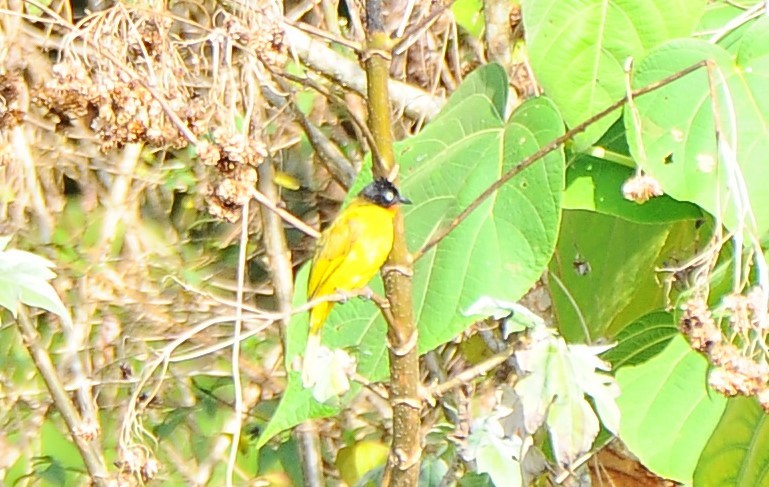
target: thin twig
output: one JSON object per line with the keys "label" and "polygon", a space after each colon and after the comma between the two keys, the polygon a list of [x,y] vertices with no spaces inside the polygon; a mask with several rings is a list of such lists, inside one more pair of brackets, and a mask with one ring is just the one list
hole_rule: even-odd
{"label": "thin twig", "polygon": [[232,440],[227,464],[226,481],[228,487],[232,487],[232,482],[239,448],[240,436],[242,428],[242,417],[245,412],[239,363],[240,359],[240,338],[242,326],[243,310],[242,306],[244,293],[246,260],[248,240],[249,202],[247,199],[241,208],[241,234],[239,248],[237,284],[236,300],[237,304],[233,330],[233,341],[231,359],[231,367],[234,390],[234,416],[232,420]]}
{"label": "thin twig", "polygon": [[449,9],[450,9],[455,0],[451,0],[438,6],[417,24],[410,28],[397,43],[393,47],[391,52],[395,55],[399,55],[403,53],[416,42],[421,35],[435,23],[440,15]]}
{"label": "thin twig", "polygon": [[379,158],[374,138],[370,130],[365,121],[360,119],[356,113],[349,109],[349,104],[331,90],[309,77],[302,77],[293,75],[289,73],[279,73],[282,77],[309,87],[317,91],[333,102],[339,107],[347,111],[348,116],[352,122],[361,133],[366,141],[374,159]]}
{"label": "thin twig", "polygon": [[[366,75],[356,62],[343,56],[290,24],[284,23],[286,39],[292,49],[307,66],[331,79],[340,86],[345,87],[365,96],[366,92]],[[436,115],[445,102],[443,98],[431,95],[420,89],[408,84],[392,80],[388,77],[388,81],[391,88],[393,103],[413,119],[425,118],[430,119]]]}
{"label": "thin twig", "polygon": [[465,385],[479,377],[483,376],[506,361],[515,352],[516,348],[515,344],[474,366],[464,370],[450,379],[429,389],[429,394],[434,397],[439,397],[454,388],[460,386]]}
{"label": "thin twig", "polygon": [[[623,98],[556,138],[509,170],[485,190],[457,216],[420,249],[414,253],[413,258],[415,262],[446,237],[487,199],[511,179],[536,162],[565,143],[576,135],[582,132],[588,127],[623,106],[626,102],[626,97]],[[701,61],[659,81],[652,83],[633,92],[635,98],[647,94],[687,75],[706,65],[706,61]]]}
{"label": "thin twig", "polygon": [[274,202],[270,201],[267,197],[255,188],[251,188],[251,196],[264,206],[277,214],[286,221],[302,232],[316,239],[320,237],[320,233],[289,212],[277,206]]}
{"label": "thin twig", "polygon": [[355,168],[351,162],[347,160],[340,149],[317,127],[298,108],[289,83],[278,76],[273,76],[275,82],[288,94],[284,97],[276,93],[266,84],[262,86],[262,94],[270,103],[279,108],[288,107],[291,114],[302,128],[315,152],[319,157],[321,162],[326,168],[334,179],[338,183],[347,191],[354,181],[356,174]]}

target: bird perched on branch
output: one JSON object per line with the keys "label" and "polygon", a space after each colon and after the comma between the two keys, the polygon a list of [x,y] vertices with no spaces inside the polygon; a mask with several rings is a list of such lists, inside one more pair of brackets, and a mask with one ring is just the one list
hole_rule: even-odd
{"label": "bird perched on branch", "polygon": [[[377,178],[360,192],[321,235],[312,263],[307,289],[308,301],[340,292],[351,291],[364,288],[384,264],[392,248],[394,235],[393,223],[397,205],[411,203],[408,199],[402,197],[396,187],[385,178]],[[321,329],[335,302],[324,302],[316,305],[310,310],[310,326],[302,373],[304,387],[312,387],[315,382],[314,378],[317,374],[314,363],[319,350]]]}

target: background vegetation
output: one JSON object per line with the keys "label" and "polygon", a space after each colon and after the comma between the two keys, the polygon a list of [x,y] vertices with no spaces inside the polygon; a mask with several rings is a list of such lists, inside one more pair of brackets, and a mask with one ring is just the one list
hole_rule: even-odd
{"label": "background vegetation", "polygon": [[[408,463],[424,486],[612,483],[616,485],[769,485],[767,452],[769,267],[765,260],[769,216],[764,167],[769,141],[769,18],[764,1],[570,0],[387,2],[381,12],[382,37],[370,26],[376,2],[244,2],[240,0],[71,4],[65,1],[8,1],[0,9],[0,281],[0,473],[6,485],[409,485],[393,466]],[[305,281],[315,236],[382,163],[391,149],[399,166],[399,187],[416,204],[404,209],[405,241],[413,257],[411,307],[420,358],[416,422],[400,422],[391,407],[398,399],[389,377],[396,348],[381,309],[382,279],[373,281],[374,300],[351,299],[335,308],[323,332],[326,346],[349,353],[328,362],[329,382],[304,390],[294,364],[306,341]],[[391,148],[374,120],[384,108],[397,141]],[[389,446],[406,431],[416,455]],[[375,67],[389,60],[389,95]]]}

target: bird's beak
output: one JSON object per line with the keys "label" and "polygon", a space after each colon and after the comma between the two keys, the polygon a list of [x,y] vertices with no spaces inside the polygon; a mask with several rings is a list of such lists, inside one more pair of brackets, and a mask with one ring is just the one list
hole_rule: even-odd
{"label": "bird's beak", "polygon": [[399,196],[399,203],[404,204],[412,204],[412,201],[409,199],[402,196]]}

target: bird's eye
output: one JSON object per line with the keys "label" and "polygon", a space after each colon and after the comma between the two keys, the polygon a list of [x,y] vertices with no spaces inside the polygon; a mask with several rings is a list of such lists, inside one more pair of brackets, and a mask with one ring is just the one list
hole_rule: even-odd
{"label": "bird's eye", "polygon": [[389,190],[383,193],[383,197],[386,202],[391,202],[394,200],[395,196],[393,192]]}

